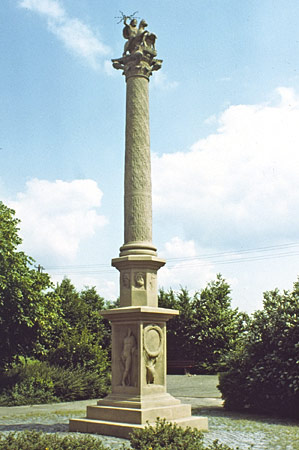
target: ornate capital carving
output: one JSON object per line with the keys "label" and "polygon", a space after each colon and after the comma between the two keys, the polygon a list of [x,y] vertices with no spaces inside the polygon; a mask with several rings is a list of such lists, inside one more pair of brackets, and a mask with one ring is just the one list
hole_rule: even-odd
{"label": "ornate capital carving", "polygon": [[162,65],[162,60],[156,59],[157,53],[155,47],[156,35],[146,30],[147,24],[145,20],[141,20],[138,29],[136,19],[132,19],[128,25],[126,21],[128,19],[124,15],[124,22],[125,26],[123,30],[123,35],[127,42],[125,43],[124,50],[122,57],[117,59],[112,59],[113,68],[123,70],[123,73],[127,78],[133,76],[141,76],[149,79],[152,72],[160,69]]}
{"label": "ornate capital carving", "polygon": [[155,59],[143,54],[132,54],[134,55],[129,55],[121,58],[112,60],[113,66],[115,69],[119,69],[123,70],[123,75],[125,75],[126,79],[133,76],[140,76],[144,77],[148,79],[152,74],[152,72],[160,69],[162,65],[162,60]]}

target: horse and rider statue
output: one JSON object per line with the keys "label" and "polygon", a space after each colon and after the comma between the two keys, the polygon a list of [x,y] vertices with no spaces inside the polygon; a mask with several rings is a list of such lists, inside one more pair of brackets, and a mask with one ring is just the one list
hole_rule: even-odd
{"label": "horse and rider statue", "polygon": [[155,43],[156,39],[156,35],[150,32],[145,29],[148,25],[144,19],[141,20],[139,25],[137,28],[137,22],[136,18],[132,18],[129,24],[127,23],[128,17],[124,15],[123,20],[125,26],[123,30],[123,36],[127,41],[124,47],[123,57],[135,53],[141,53],[145,50],[151,54],[152,56],[156,56]]}

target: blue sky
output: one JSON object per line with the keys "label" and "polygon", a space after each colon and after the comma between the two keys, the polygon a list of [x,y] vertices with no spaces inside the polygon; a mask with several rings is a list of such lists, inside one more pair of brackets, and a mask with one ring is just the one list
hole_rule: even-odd
{"label": "blue sky", "polygon": [[115,17],[122,11],[128,15],[137,10],[139,17],[147,20],[149,30],[156,34],[158,55],[164,62],[161,70],[153,75],[150,82],[150,105],[153,194],[153,239],[160,256],[167,258],[167,265],[159,271],[159,286],[177,289],[181,286],[194,290],[201,289],[220,272],[231,283],[233,305],[250,312],[262,306],[262,292],[276,288],[290,289],[299,272],[299,125],[299,5],[298,1],[238,0],[153,0],[149,2],[85,0],[5,0],[1,5],[0,73],[1,91],[0,114],[0,199],[15,209],[20,219],[24,250],[49,272],[55,283],[68,275],[79,289],[85,285],[94,286],[107,300],[118,296],[118,272],[110,266],[111,258],[116,257],[123,242],[123,180],[125,101],[125,81],[120,71],[113,70],[110,60],[121,56],[123,48],[122,26]]}

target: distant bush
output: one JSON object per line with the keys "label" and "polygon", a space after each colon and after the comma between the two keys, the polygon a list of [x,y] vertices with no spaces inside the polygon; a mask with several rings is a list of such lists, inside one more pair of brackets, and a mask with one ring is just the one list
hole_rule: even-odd
{"label": "distant bush", "polygon": [[188,427],[184,429],[176,424],[167,422],[165,419],[157,419],[155,426],[153,426],[148,424],[144,429],[134,430],[129,437],[132,450],[212,450],[234,450],[231,448],[224,444],[220,444],[217,440],[207,447],[203,444],[203,433],[197,429]]}
{"label": "distant bush", "polygon": [[10,433],[7,435],[0,435],[0,450],[39,450],[43,449],[50,450],[109,450],[109,447],[104,446],[101,440],[88,435],[82,436],[60,436],[57,434],[48,434],[36,431],[26,431],[19,433]]}
{"label": "distant bush", "polygon": [[247,335],[239,346],[237,350],[232,353],[227,360],[230,370],[220,376],[220,383],[219,388],[222,393],[225,408],[240,410],[245,409],[261,413],[267,413],[293,417],[299,416],[299,322],[299,281],[297,281],[292,292],[285,292],[281,295],[277,289],[264,294],[264,309],[254,313],[248,327]]}
{"label": "distant bush", "polygon": [[107,372],[102,373],[100,372],[87,370],[83,367],[71,368],[67,368],[52,366],[45,362],[33,361],[29,363],[9,370],[1,374],[0,399],[0,405],[11,406],[32,404],[51,403],[61,401],[71,401],[102,397],[109,391],[110,379]]}
{"label": "distant bush", "polygon": [[72,401],[104,397],[110,390],[111,379],[108,373],[102,374],[95,371],[86,370],[86,369],[78,367],[75,369],[55,367],[52,367],[52,377],[54,384],[55,393],[60,401]]}
{"label": "distant bush", "polygon": [[54,403],[60,400],[54,395],[54,391],[53,382],[41,379],[31,377],[17,383],[10,389],[4,389],[0,395],[0,406],[17,406],[24,405],[41,404]]}

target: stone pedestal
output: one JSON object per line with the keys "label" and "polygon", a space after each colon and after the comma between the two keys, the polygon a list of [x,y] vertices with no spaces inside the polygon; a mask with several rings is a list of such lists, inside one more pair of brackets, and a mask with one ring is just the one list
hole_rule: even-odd
{"label": "stone pedestal", "polygon": [[144,306],[157,307],[157,270],[164,265],[165,261],[154,256],[139,254],[141,255],[133,255],[123,256],[112,260],[112,265],[120,271],[120,307],[135,306]]}
{"label": "stone pedestal", "polygon": [[153,71],[160,69],[162,61],[155,58],[157,54],[155,48],[155,35],[145,30],[146,22],[142,19],[137,30],[136,20],[132,19],[129,26],[124,18],[125,28],[123,34],[128,41],[125,46],[123,57],[112,61],[115,68],[123,70],[127,84],[126,107],[126,136],[124,202],[124,243],[120,250],[119,257],[112,260],[112,265],[120,271],[120,308],[101,312],[103,316],[110,320],[112,325],[112,392],[94,406],[87,406],[87,418],[70,420],[70,430],[111,435],[127,438],[129,433],[135,428],[143,428],[147,422],[154,423],[158,417],[173,421],[182,426],[189,426],[204,430],[209,426],[206,418],[191,416],[191,405],[184,405],[166,392],[166,323],[172,316],[177,315],[178,311],[158,308],[157,281],[157,272],[166,262],[157,257],[156,249],[152,243],[152,207],[149,114],[148,81]]}
{"label": "stone pedestal", "polygon": [[158,417],[165,418],[171,422],[175,422],[181,426],[189,426],[207,430],[208,424],[207,419],[202,417],[191,417],[191,405],[185,405],[167,393],[166,386],[166,321],[179,312],[162,308],[143,306],[130,306],[102,312],[104,316],[110,320],[112,325],[112,392],[94,406],[87,406],[87,417],[83,419],[70,419],[70,430],[83,432],[104,434],[127,438],[133,429],[145,427],[146,422],[154,423]]}

